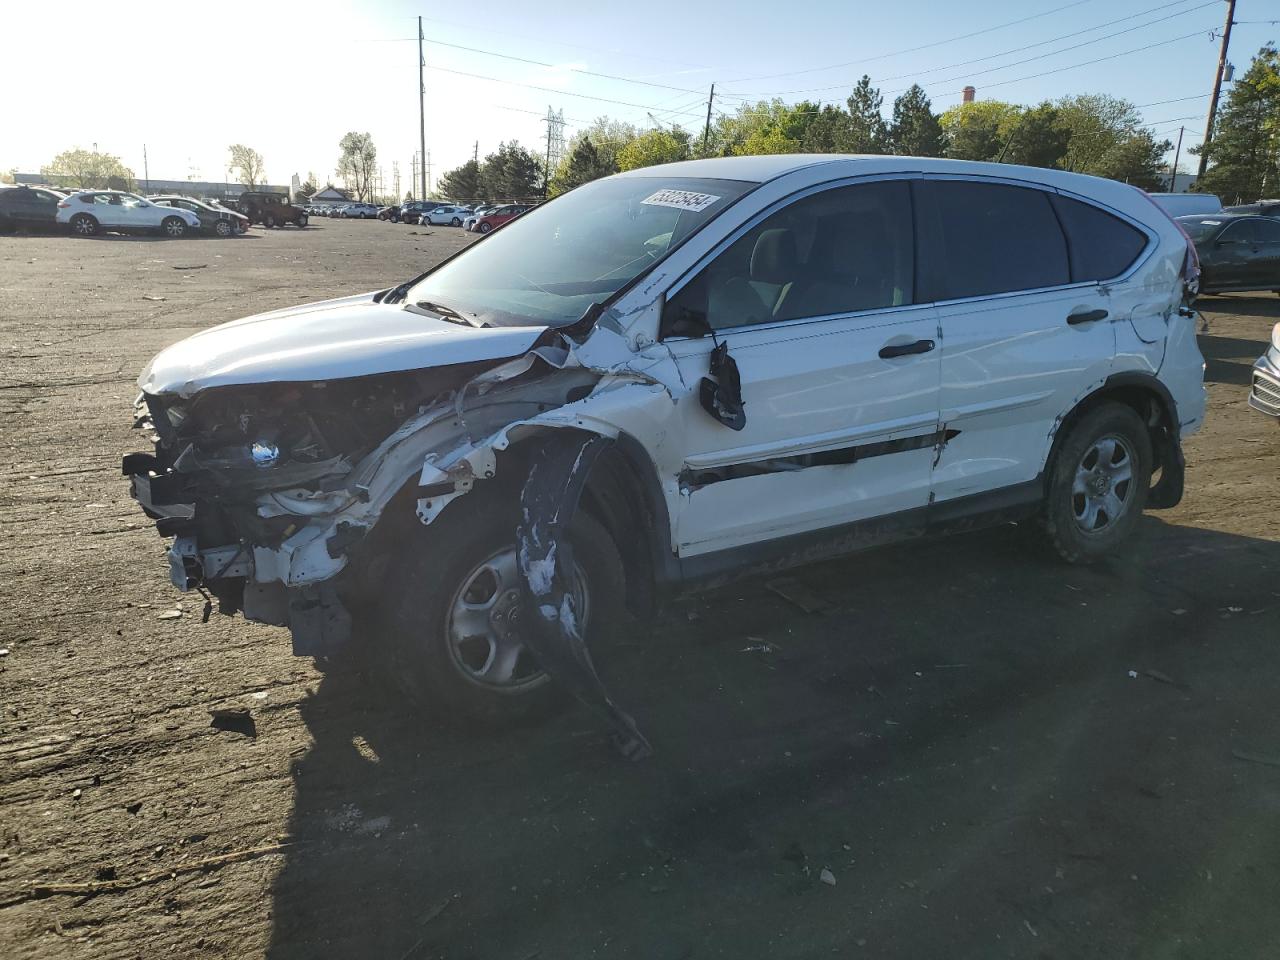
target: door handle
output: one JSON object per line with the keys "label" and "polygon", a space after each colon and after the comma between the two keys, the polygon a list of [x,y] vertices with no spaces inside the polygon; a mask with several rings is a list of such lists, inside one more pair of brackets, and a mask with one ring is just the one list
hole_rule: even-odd
{"label": "door handle", "polygon": [[930,352],[935,348],[935,341],[922,339],[911,343],[884,346],[878,353],[881,358],[887,359]]}
{"label": "door handle", "polygon": [[1103,309],[1095,309],[1086,311],[1074,312],[1068,315],[1067,322],[1070,325],[1076,325],[1095,322],[1106,319],[1109,315],[1107,310]]}

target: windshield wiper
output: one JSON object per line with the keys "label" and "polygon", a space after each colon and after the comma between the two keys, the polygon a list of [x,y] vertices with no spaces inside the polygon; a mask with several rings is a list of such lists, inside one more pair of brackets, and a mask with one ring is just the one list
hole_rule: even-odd
{"label": "windshield wiper", "polygon": [[467,326],[478,326],[473,322],[455,309],[435,302],[423,300],[415,303],[415,307],[440,315],[444,319]]}

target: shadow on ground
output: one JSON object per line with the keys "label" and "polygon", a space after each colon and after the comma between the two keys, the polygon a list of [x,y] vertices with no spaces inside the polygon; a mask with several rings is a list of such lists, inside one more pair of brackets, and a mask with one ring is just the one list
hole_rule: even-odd
{"label": "shadow on ground", "polygon": [[639,765],[615,759],[599,726],[580,708],[540,727],[496,737],[405,718],[351,676],[330,675],[302,709],[315,746],[296,761],[292,846],[274,890],[272,957],[669,958],[867,956],[1259,956],[1280,937],[1280,770],[1234,758],[1232,748],[1280,756],[1275,722],[1280,543],[1172,526],[1148,517],[1142,543],[1126,558],[1087,570],[1056,564],[1014,527],[876,552],[794,574],[832,606],[808,615],[752,582],[673,609],[637,641],[601,656],[611,692],[638,718],[658,753]]}

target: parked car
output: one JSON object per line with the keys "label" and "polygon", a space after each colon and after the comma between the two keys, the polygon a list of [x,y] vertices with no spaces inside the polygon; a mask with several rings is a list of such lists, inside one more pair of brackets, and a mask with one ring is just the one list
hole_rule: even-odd
{"label": "parked car", "polygon": [[1198,261],[1188,238],[1143,192],[1121,183],[1049,169],[921,158],[792,156],[716,158],[634,170],[577,187],[397,287],[272,312],[204,330],[160,352],[141,373],[139,410],[157,445],[123,461],[136,499],[172,541],[169,569],[178,590],[208,589],[228,612],[291,628],[295,654],[324,655],[376,637],[372,652],[409,698],[448,714],[512,720],[540,712],[555,677],[613,719],[629,748],[643,751],[641,735],[605,694],[584,651],[624,616],[672,593],[927,533],[1035,519],[1065,562],[1095,561],[1123,547],[1147,509],[1176,505],[1184,487],[1183,438],[1201,427],[1206,400],[1193,304]]}
{"label": "parked car", "polygon": [[420,223],[423,213],[447,205],[443,202],[431,201],[408,201],[401,206],[401,218],[402,222],[414,224]]}
{"label": "parked car", "polygon": [[191,211],[157,205],[141,197],[127,192],[111,190],[92,190],[73,193],[57,203],[56,222],[69,225],[72,233],[81,236],[91,236],[106,230],[116,230],[132,232],[157,230],[171,238],[179,238],[200,227],[200,219]]}
{"label": "parked car", "polygon": [[464,218],[471,212],[469,208],[461,206],[445,205],[424,212],[420,218],[433,225],[442,225],[461,226]]}
{"label": "parked car", "polygon": [[1224,213],[1207,216],[1181,217],[1176,221],[1195,244],[1201,266],[1201,293],[1260,291],[1280,291],[1280,219]]}
{"label": "parked car", "polygon": [[378,219],[395,223],[400,222],[400,206],[396,205],[392,205],[379,208],[377,214]]}
{"label": "parked car", "polygon": [[1272,328],[1269,349],[1254,365],[1252,383],[1249,401],[1250,406],[1271,417],[1280,423],[1280,322]]}
{"label": "parked car", "polygon": [[186,210],[195,214],[199,222],[199,228],[204,232],[214,234],[221,237],[227,237],[245,233],[248,229],[250,224],[247,216],[212,203],[208,203],[187,197],[173,195],[151,196],[150,201],[158,206],[166,206]]}
{"label": "parked car", "polygon": [[530,208],[526,205],[520,204],[511,204],[494,208],[478,217],[474,226],[474,230],[483,234],[488,233],[495,228],[504,224],[526,212]]}
{"label": "parked car", "polygon": [[477,205],[468,216],[463,220],[463,228],[469,231],[474,231],[478,218],[496,209],[499,204],[486,204]]}
{"label": "parked car", "polygon": [[1280,200],[1260,200],[1250,204],[1228,206],[1223,208],[1223,213],[1246,214],[1269,217],[1280,217]]}
{"label": "parked car", "polygon": [[350,204],[338,204],[329,208],[328,215],[331,218],[341,218],[344,214],[345,209]]}
{"label": "parked car", "polygon": [[66,198],[66,193],[47,188],[24,186],[0,187],[0,232],[9,232],[19,227],[29,228],[50,227],[55,226],[58,203]]}
{"label": "parked car", "polygon": [[1214,194],[1194,193],[1150,193],[1149,196],[1171,217],[1190,215],[1215,213],[1223,209],[1220,198]]}
{"label": "parked car", "polygon": [[343,218],[371,219],[378,217],[378,208],[371,204],[363,202],[353,202],[342,207],[340,214]]}
{"label": "parked car", "polygon": [[299,228],[306,227],[308,223],[308,216],[304,209],[289,202],[288,198],[281,194],[253,191],[246,191],[240,195],[238,202],[239,210],[248,217],[251,223],[259,223],[268,228],[281,227],[287,224],[293,224]]}

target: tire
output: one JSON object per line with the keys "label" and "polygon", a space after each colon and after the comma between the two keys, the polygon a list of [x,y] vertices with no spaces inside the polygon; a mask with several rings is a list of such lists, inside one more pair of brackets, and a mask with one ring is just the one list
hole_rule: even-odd
{"label": "tire", "polygon": [[397,215],[393,214],[389,218],[392,223],[399,223],[401,218]]}
{"label": "tire", "polygon": [[[492,623],[483,613],[485,602],[499,622],[509,623],[501,614],[520,616],[525,596],[518,572],[500,582],[482,568],[487,564],[515,569],[515,506],[499,507],[495,497],[471,494],[476,503],[458,502],[426,528],[415,521],[403,541],[395,568],[403,571],[384,607],[391,611],[386,620],[384,665],[390,668],[390,678],[415,707],[429,709],[444,721],[503,727],[547,716],[565,701],[562,691],[522,650],[510,662],[511,676],[503,682],[502,653],[513,645],[509,639],[503,647],[478,636],[457,642],[449,632],[459,604],[468,604],[465,588],[470,587],[470,606],[479,610],[477,624]],[[570,525],[579,574],[589,638],[592,625],[620,624],[625,616],[623,570],[616,546],[600,524],[581,510]]]}
{"label": "tire", "polygon": [[215,223],[214,230],[215,234],[221,238],[232,236],[235,231],[235,227],[230,221],[224,220],[219,220]]}
{"label": "tire", "polygon": [[1060,557],[1068,563],[1089,563],[1112,553],[1132,536],[1140,521],[1150,487],[1153,459],[1152,443],[1144,422],[1129,406],[1109,401],[1086,414],[1072,426],[1054,456],[1042,518],[1049,541]]}
{"label": "tire", "polygon": [[461,219],[457,217],[453,217],[450,222],[450,226],[457,227],[461,225]]}
{"label": "tire", "polygon": [[483,222],[479,225],[478,229],[480,233],[485,234],[489,233],[493,228],[491,224],[487,222]]}
{"label": "tire", "polygon": [[264,215],[263,220],[264,227],[269,229],[274,228],[277,224],[274,214],[269,213]]}
{"label": "tire", "polygon": [[296,221],[296,226],[301,229],[307,227],[309,222],[308,216],[304,214],[298,217]]}
{"label": "tire", "polygon": [[88,214],[77,214],[71,218],[70,223],[71,232],[76,235],[81,236],[95,236],[99,231],[99,224],[95,217]]}
{"label": "tire", "polygon": [[187,233],[187,223],[179,217],[173,216],[163,218],[160,229],[164,236],[171,239],[175,239],[182,238]]}

